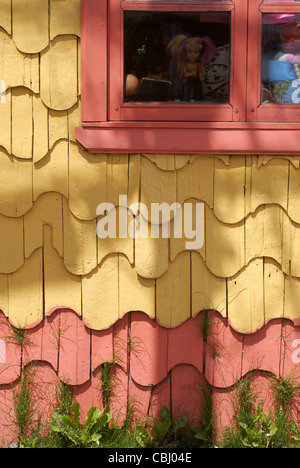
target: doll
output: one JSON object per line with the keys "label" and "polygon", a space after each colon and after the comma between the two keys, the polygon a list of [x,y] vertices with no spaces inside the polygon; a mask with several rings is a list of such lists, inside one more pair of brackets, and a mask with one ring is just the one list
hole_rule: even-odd
{"label": "doll", "polygon": [[216,48],[212,40],[207,37],[192,37],[190,38],[184,35],[178,35],[170,42],[167,49],[170,54],[174,57],[177,62],[177,71],[179,78],[183,84],[181,97],[181,101],[202,100],[203,96],[201,83],[205,78],[205,64],[213,58],[216,52]]}

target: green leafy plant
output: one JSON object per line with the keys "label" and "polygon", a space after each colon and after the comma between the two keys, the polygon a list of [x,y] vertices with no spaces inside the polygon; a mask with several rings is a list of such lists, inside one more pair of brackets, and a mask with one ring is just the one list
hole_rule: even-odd
{"label": "green leafy plant", "polygon": [[256,409],[256,413],[254,418],[250,425],[243,422],[239,422],[241,430],[241,436],[243,445],[247,448],[271,448],[273,443],[274,437],[278,430],[276,423],[272,419],[269,413],[263,413],[263,403],[261,399]]}
{"label": "green leafy plant", "polygon": [[71,415],[65,415],[55,412],[50,422],[50,426],[53,431],[60,434],[68,439],[72,446],[79,448],[90,448],[99,446],[99,442],[102,436],[102,432],[108,424],[112,417],[111,413],[105,413],[104,410],[100,412],[96,407],[91,407],[87,414],[87,418],[84,421],[83,425],[80,424],[80,406],[78,402],[74,402],[71,408]]}
{"label": "green leafy plant", "polygon": [[165,406],[163,406],[160,411],[160,419],[156,421],[149,434],[148,429],[144,426],[138,425],[136,429],[137,429],[137,440],[139,444],[143,447],[152,447],[157,448],[163,446],[169,446],[173,444],[177,437],[178,433],[181,429],[185,428],[188,422],[188,417],[180,417],[174,420],[171,419],[169,409]]}

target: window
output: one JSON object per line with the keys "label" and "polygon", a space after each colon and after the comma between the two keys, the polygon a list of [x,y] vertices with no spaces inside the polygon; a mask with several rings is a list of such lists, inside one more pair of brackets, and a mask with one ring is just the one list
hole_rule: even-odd
{"label": "window", "polygon": [[[211,1],[159,0],[150,1],[146,0],[110,0],[110,30],[115,29],[114,39],[111,43],[108,63],[110,80],[108,116],[109,120],[170,121],[230,121],[242,119],[238,114],[238,99],[231,86],[234,80],[234,72],[241,57],[233,53],[237,21],[242,21],[241,6],[245,2]],[[186,59],[193,52],[198,58]],[[246,37],[241,37],[246,48]]]}
{"label": "window", "polygon": [[76,138],[90,151],[100,152],[219,153],[297,153],[300,124],[300,32],[300,0],[89,0],[82,0],[82,127],[76,130]]}
{"label": "window", "polygon": [[[300,75],[299,71],[300,59],[300,0],[281,1],[267,0],[262,1],[255,0],[249,4],[249,18],[253,18],[249,23],[249,38],[253,40],[253,47],[249,47],[248,60],[250,67],[261,72],[256,74],[249,70],[248,83],[249,94],[251,98],[251,104],[248,110],[247,120],[251,121],[272,122],[300,122]],[[256,53],[258,49],[260,54]]]}

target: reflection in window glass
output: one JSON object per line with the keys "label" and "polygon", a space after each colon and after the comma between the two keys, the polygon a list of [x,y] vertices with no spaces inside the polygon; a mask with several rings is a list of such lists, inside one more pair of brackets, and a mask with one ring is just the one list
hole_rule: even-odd
{"label": "reflection in window glass", "polygon": [[267,14],[263,15],[262,41],[262,95],[261,99],[262,103],[271,103],[300,104],[300,18],[299,14],[286,13],[284,14]]}
{"label": "reflection in window glass", "polygon": [[125,101],[145,102],[158,101],[198,103],[203,101],[207,102],[224,103],[229,102],[230,42],[230,13],[226,12],[211,13],[203,12],[154,12],[124,11],[124,89]]}

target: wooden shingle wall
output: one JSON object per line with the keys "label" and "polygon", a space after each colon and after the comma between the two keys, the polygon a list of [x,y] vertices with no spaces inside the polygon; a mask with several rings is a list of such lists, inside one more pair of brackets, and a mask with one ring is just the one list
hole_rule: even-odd
{"label": "wooden shingle wall", "polygon": [[[251,156],[120,154],[89,154],[75,141],[74,128],[81,124],[80,77],[80,0],[1,0],[0,19],[0,79],[6,83],[5,97],[0,104],[0,306],[3,313],[1,341],[7,344],[5,359],[0,355],[0,402],[9,402],[10,384],[19,381],[21,365],[38,360],[40,365],[37,379],[45,374],[53,387],[56,378],[70,382],[88,409],[99,396],[100,390],[94,384],[95,370],[113,356],[113,339],[117,329],[125,341],[132,332],[145,344],[140,356],[131,355],[131,363],[117,362],[122,399],[112,402],[116,411],[126,408],[127,396],[134,395],[140,400],[141,414],[157,410],[160,404],[171,404],[181,412],[188,408],[195,408],[195,381],[202,385],[204,380],[214,387],[214,400],[217,409],[237,379],[252,369],[271,371],[278,375],[293,369],[291,358],[292,341],[284,348],[281,339],[283,330],[289,329],[289,336],[297,340],[300,315],[300,156]],[[128,205],[141,201],[150,209],[151,203],[205,203],[205,242],[199,250],[187,250],[183,240],[174,238],[100,239],[96,236],[97,206],[103,202],[110,202],[119,210],[119,195],[128,195]],[[216,309],[211,337],[218,336],[219,346],[233,359],[224,359],[224,352],[217,356],[208,352],[198,326],[205,309]],[[74,348],[58,352],[48,332],[54,320],[69,321],[68,333]],[[18,328],[29,328],[34,345],[32,351],[11,349],[10,324]],[[182,408],[181,392],[191,392],[188,407]],[[8,424],[5,413],[0,423],[4,434]],[[124,358],[128,360],[128,350],[125,346]]]}

